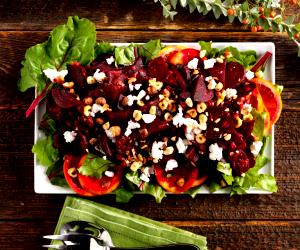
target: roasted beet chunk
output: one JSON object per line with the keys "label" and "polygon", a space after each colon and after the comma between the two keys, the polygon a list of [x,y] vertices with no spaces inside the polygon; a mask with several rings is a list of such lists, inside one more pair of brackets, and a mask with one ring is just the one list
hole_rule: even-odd
{"label": "roasted beet chunk", "polygon": [[52,96],[54,101],[59,107],[69,109],[67,108],[71,108],[77,105],[78,105],[79,101],[77,100],[73,94],[71,94],[65,90],[60,88],[53,88],[52,91]]}
{"label": "roasted beet chunk", "polygon": [[161,57],[159,57],[154,59],[149,62],[147,72],[149,77],[155,78],[159,81],[165,81],[166,78],[168,74],[168,65],[166,61]]}
{"label": "roasted beet chunk", "polygon": [[200,76],[194,80],[192,86],[193,88],[191,92],[192,94],[192,98],[194,101],[201,102],[206,102],[212,99],[214,95],[213,91],[208,89],[204,81],[204,76],[200,75],[202,76]]}
{"label": "roasted beet chunk", "polygon": [[246,154],[243,150],[238,150],[234,152],[232,152],[230,153],[229,158],[231,165],[232,168],[235,174],[239,176],[247,171],[250,167],[249,160]]}
{"label": "roasted beet chunk", "polygon": [[226,70],[226,61],[222,62],[224,63],[215,63],[213,68],[208,69],[208,70],[212,77],[217,77],[218,79],[218,81],[222,82],[224,84],[226,80],[225,78]]}
{"label": "roasted beet chunk", "polygon": [[236,62],[228,62],[226,68],[226,77],[225,88],[236,88],[242,83],[245,81],[245,71],[244,67],[240,64]]}
{"label": "roasted beet chunk", "polygon": [[69,64],[67,68],[68,70],[67,80],[73,81],[75,84],[75,89],[80,90],[78,89],[82,89],[85,86],[87,77],[87,74],[85,68],[78,62],[74,62],[70,64]]}

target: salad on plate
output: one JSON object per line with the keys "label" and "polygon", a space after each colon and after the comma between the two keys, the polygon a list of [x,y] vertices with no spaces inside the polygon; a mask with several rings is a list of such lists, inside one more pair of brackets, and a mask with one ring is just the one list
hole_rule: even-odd
{"label": "salad on plate", "polygon": [[272,54],[268,52],[258,60],[254,50],[239,51],[236,47],[229,46],[219,49],[213,47],[211,42],[201,41],[193,46],[175,45],[164,45],[158,40],[152,40],[143,44],[116,45],[105,42],[96,42],[95,26],[89,20],[71,16],[66,24],[56,27],[51,33],[48,41],[30,48],[26,53],[19,84],[20,90],[24,91],[32,86],[36,88],[37,96],[26,113],[27,117],[37,107],[45,106],[45,111],[39,125],[42,135],[38,137],[32,150],[40,164],[45,166],[47,175],[53,185],[68,186],[79,195],[92,196],[115,193],[118,201],[127,202],[137,191],[153,195],[158,203],[168,192],[173,194],[188,193],[195,196],[204,185],[212,192],[222,189],[228,189],[231,195],[244,194],[249,190],[254,188],[276,193],[277,188],[274,176],[259,172],[270,160],[263,153],[274,125],[279,118],[282,106],[280,94],[283,88],[265,80],[263,70]]}

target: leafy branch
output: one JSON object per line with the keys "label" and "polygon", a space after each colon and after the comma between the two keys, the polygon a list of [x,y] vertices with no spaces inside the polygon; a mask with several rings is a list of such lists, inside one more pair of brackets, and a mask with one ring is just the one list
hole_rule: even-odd
{"label": "leafy branch", "polygon": [[[232,23],[236,19],[244,25],[250,28],[252,32],[263,31],[282,32],[286,32],[290,38],[294,41],[298,48],[298,55],[300,58],[300,44],[298,40],[300,31],[300,23],[294,23],[295,19],[295,16],[284,17],[285,5],[280,3],[280,0],[248,0],[244,1],[234,0],[227,0],[223,1],[219,0],[154,0],[155,3],[160,3],[163,10],[163,16],[172,20],[178,12],[176,11],[179,4],[183,8],[188,8],[190,13],[196,11],[200,14],[205,15],[212,11],[217,20],[222,15],[228,18],[228,22]],[[296,5],[300,6],[299,0],[289,0],[290,4]]]}

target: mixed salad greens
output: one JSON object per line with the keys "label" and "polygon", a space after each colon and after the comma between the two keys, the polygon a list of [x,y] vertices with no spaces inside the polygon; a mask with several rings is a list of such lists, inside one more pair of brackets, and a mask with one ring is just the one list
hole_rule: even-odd
{"label": "mixed salad greens", "polygon": [[199,41],[200,49],[178,46],[165,46],[158,40],[152,40],[144,44],[133,44],[118,47],[106,42],[96,43],[96,33],[94,24],[86,19],[76,17],[69,17],[68,22],[55,28],[46,42],[33,46],[27,50],[18,86],[22,92],[34,86],[39,94],[26,113],[27,117],[41,101],[46,103],[46,111],[38,129],[43,131],[45,136],[37,140],[32,150],[41,165],[45,166],[49,179],[54,185],[69,186],[78,194],[88,196],[100,195],[114,192],[118,202],[128,202],[137,190],[154,196],[157,202],[161,202],[167,191],[173,193],[188,193],[194,197],[198,192],[202,185],[207,185],[212,193],[223,188],[230,188],[230,194],[245,194],[251,187],[273,192],[277,191],[275,177],[259,172],[269,160],[263,153],[272,126],[279,118],[282,104],[280,95],[282,88],[263,79],[263,67],[271,53],[267,52],[258,62],[255,51],[240,51],[232,46],[220,50],[212,47],[212,42]]}

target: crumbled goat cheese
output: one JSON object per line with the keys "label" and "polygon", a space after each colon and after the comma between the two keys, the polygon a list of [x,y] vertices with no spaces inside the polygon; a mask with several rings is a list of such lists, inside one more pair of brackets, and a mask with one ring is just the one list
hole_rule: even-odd
{"label": "crumbled goat cheese", "polygon": [[172,159],[168,160],[165,167],[165,171],[169,171],[173,170],[173,169],[178,167],[178,163],[175,159]]}
{"label": "crumbled goat cheese", "polygon": [[101,82],[106,78],[106,74],[104,72],[100,72],[100,71],[101,70],[97,69],[93,76],[96,80],[97,82]]}
{"label": "crumbled goat cheese", "polygon": [[193,59],[192,60],[188,62],[187,67],[190,69],[197,69],[199,59],[198,61],[198,58],[195,58]]}
{"label": "crumbled goat cheese", "polygon": [[65,131],[63,135],[64,135],[64,138],[67,143],[70,143],[74,141],[76,137],[77,133],[74,131]]}
{"label": "crumbled goat cheese", "polygon": [[183,112],[182,112],[183,110],[181,106],[179,104],[178,109],[178,113],[173,117],[172,122],[173,120],[173,125],[177,127],[181,127],[184,123],[185,118],[183,116]]}
{"label": "crumbled goat cheese", "polygon": [[111,65],[114,61],[115,61],[113,56],[111,56],[111,57],[106,59],[107,64]]}
{"label": "crumbled goat cheese", "polygon": [[113,178],[111,177],[114,177],[114,172],[110,171],[105,171],[104,174],[105,176]]}
{"label": "crumbled goat cheese", "polygon": [[237,96],[237,90],[235,89],[229,88],[228,87],[225,91],[226,98],[228,99],[232,98],[236,98]]}
{"label": "crumbled goat cheese", "polygon": [[251,153],[255,156],[257,156],[259,153],[263,145],[263,142],[261,141],[255,141],[255,143],[254,141],[250,147]]}
{"label": "crumbled goat cheese", "polygon": [[241,113],[246,115],[247,114],[251,113],[252,109],[252,105],[251,104],[247,104],[247,103],[243,105]]}
{"label": "crumbled goat cheese", "polygon": [[219,147],[217,143],[216,143],[209,145],[209,151],[210,151],[209,155],[209,159],[212,160],[216,160],[220,161],[222,158],[223,157],[222,154],[223,149],[220,147]]}
{"label": "crumbled goat cheese", "polygon": [[95,114],[98,112],[102,113],[106,111],[106,109],[101,105],[95,103],[95,104],[92,105],[92,113]]}
{"label": "crumbled goat cheese", "polygon": [[141,90],[137,96],[137,98],[136,96],[137,100],[140,100],[147,95],[146,91],[145,90]]}
{"label": "crumbled goat cheese", "polygon": [[143,121],[148,124],[153,122],[155,120],[156,116],[157,115],[149,114],[143,114],[142,117]]}
{"label": "crumbled goat cheese", "polygon": [[127,105],[130,106],[132,106],[135,100],[136,102],[137,98],[137,97],[130,94],[130,95],[127,96],[128,100],[128,101]]}
{"label": "crumbled goat cheese", "polygon": [[64,77],[68,74],[68,70],[57,71],[56,69],[52,69],[48,68],[48,69],[43,70],[43,72],[51,81],[52,82],[60,81],[64,82]]}
{"label": "crumbled goat cheese", "polygon": [[137,91],[138,90],[141,88],[142,84],[135,84],[134,87]]}
{"label": "crumbled goat cheese", "polygon": [[213,67],[216,62],[216,59],[214,58],[206,60],[202,61],[204,62],[204,69],[214,68]]}
{"label": "crumbled goat cheese", "polygon": [[129,90],[131,93],[134,89],[134,85],[132,84],[127,85],[129,86]]}
{"label": "crumbled goat cheese", "polygon": [[182,138],[179,137],[177,143],[176,141],[176,145],[178,152],[179,153],[185,154],[184,153],[186,152],[187,146],[182,139]]}
{"label": "crumbled goat cheese", "polygon": [[253,79],[255,74],[253,74],[255,73],[251,71],[247,71],[245,75],[248,80],[249,80]]}
{"label": "crumbled goat cheese", "polygon": [[150,100],[150,96],[148,95],[147,94],[145,98],[147,101]]}
{"label": "crumbled goat cheese", "polygon": [[165,144],[164,142],[160,141],[158,142],[154,141],[152,145],[151,151],[151,155],[153,159],[155,159],[159,160],[163,158],[163,147]]}
{"label": "crumbled goat cheese", "polygon": [[140,124],[136,122],[134,122],[131,120],[127,122],[129,123],[128,124],[125,132],[124,135],[128,137],[132,132],[133,128],[134,129],[140,128]]}

